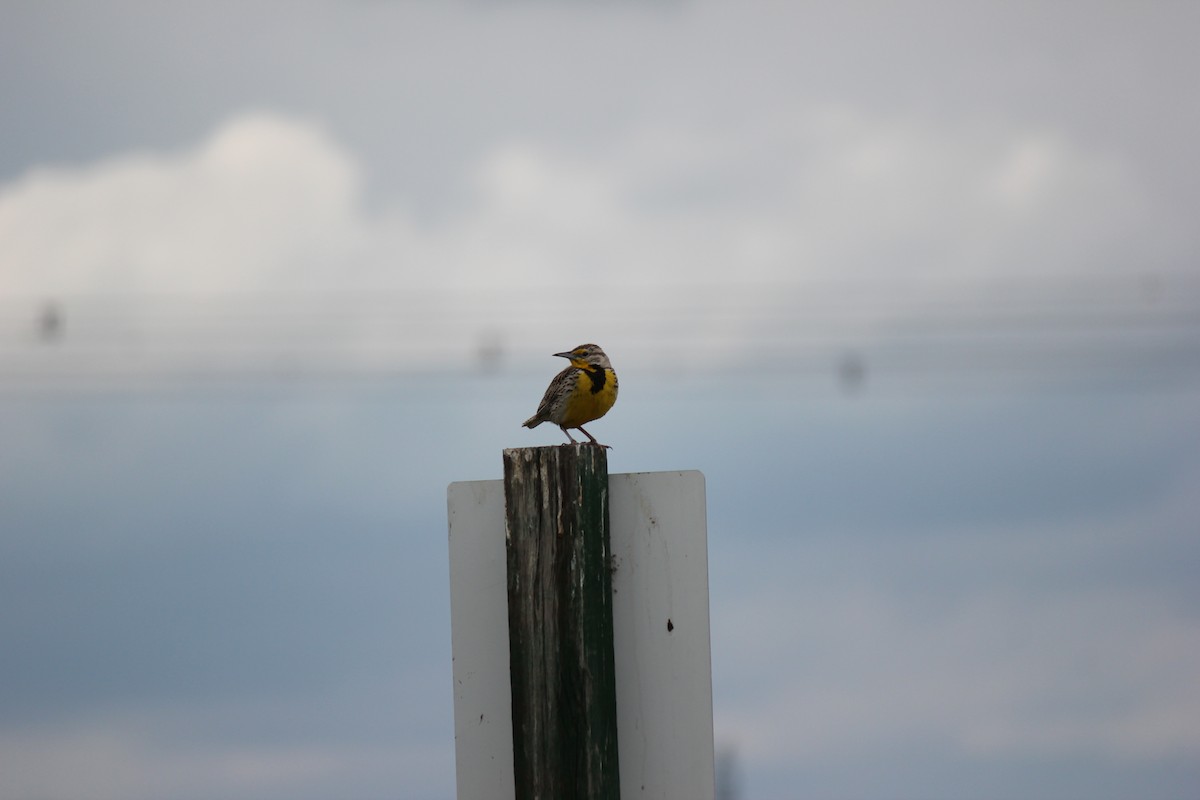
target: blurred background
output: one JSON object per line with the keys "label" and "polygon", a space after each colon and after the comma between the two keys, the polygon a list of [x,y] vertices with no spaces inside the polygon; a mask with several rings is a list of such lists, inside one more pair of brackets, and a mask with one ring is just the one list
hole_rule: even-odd
{"label": "blurred background", "polygon": [[451,481],[501,477],[501,448],[559,443],[556,428],[520,429],[562,361],[549,355],[590,340],[605,347],[621,376],[621,402],[589,430],[609,445],[612,472],[699,469],[707,475],[715,718],[722,800],[1196,798],[1200,783],[1200,174],[1196,3],[1113,3],[415,2],[81,3],[9,0],[0,14],[0,800],[253,798],[452,799],[454,776],[445,490]]}

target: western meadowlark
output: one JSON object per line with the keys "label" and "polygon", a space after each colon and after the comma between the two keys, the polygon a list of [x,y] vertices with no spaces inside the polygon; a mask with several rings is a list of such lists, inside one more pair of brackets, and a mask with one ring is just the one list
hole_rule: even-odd
{"label": "western meadowlark", "polygon": [[605,448],[581,426],[604,416],[615,403],[618,392],[618,379],[607,356],[599,346],[594,344],[583,344],[569,351],[553,354],[570,360],[570,364],[551,381],[534,415],[522,424],[529,429],[548,421],[558,425],[572,443],[577,443],[567,429],[576,427],[594,444]]}

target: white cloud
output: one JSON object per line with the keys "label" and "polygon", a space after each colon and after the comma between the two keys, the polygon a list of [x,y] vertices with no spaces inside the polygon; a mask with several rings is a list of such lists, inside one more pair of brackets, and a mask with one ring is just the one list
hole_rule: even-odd
{"label": "white cloud", "polygon": [[[406,262],[402,282],[443,271],[450,285],[467,280],[503,285],[583,278],[602,285],[642,279],[735,280],[861,275],[882,277],[1048,270],[1078,272],[1104,267],[1095,256],[1114,240],[1149,234],[1145,194],[1117,159],[1084,151],[1054,132],[973,125],[946,126],[826,108],[746,120],[713,130],[637,127],[597,152],[567,151],[533,142],[498,143],[487,157],[446,180],[465,178],[475,197],[464,212],[420,233],[397,207],[372,216],[362,205],[362,163],[308,122],[260,113],[231,119],[197,148],[174,154],[130,154],[80,168],[40,168],[2,189],[0,209],[6,288],[12,291],[183,290],[274,288],[310,277],[334,281],[364,277],[344,270],[349,257],[372,278],[395,277],[396,257]],[[1014,261],[1013,255],[1038,249],[1056,254],[1053,259]]]}
{"label": "white cloud", "polygon": [[[171,154],[129,154],[78,168],[37,169],[0,190],[0,260],[6,292],[36,297],[93,292],[170,293],[261,292],[262,310],[248,300],[232,311],[254,320],[283,307],[300,323],[244,331],[244,341],[271,340],[361,363],[443,363],[449,352],[471,358],[483,337],[502,335],[511,348],[545,342],[549,331],[568,342],[595,339],[632,354],[646,342],[700,342],[703,364],[739,359],[749,349],[789,335],[851,347],[876,340],[887,325],[941,305],[983,302],[990,283],[1015,274],[1043,277],[1127,270],[1123,255],[1135,251],[1151,262],[1172,236],[1156,229],[1151,201],[1119,159],[1079,148],[1059,133],[978,124],[940,125],[829,107],[743,119],[701,131],[646,123],[590,153],[527,140],[502,143],[446,181],[466,186],[469,196],[455,213],[421,226],[404,209],[410,197],[370,209],[362,198],[363,163],[309,122],[260,113],[233,118],[193,149]],[[197,325],[203,335],[220,329],[229,307],[211,307]],[[336,290],[340,295],[283,299],[296,289]],[[143,339],[169,339],[141,324]]]}
{"label": "white cloud", "polygon": [[196,148],[176,154],[132,153],[78,168],[38,167],[0,191],[0,256],[6,293],[204,292],[301,286],[314,270],[325,272],[364,244],[362,222],[356,207],[360,190],[359,167],[313,126],[267,114],[251,114],[232,119]]}

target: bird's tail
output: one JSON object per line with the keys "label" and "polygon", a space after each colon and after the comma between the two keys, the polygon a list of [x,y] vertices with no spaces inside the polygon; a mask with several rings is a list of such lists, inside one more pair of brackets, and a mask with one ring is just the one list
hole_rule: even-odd
{"label": "bird's tail", "polygon": [[536,415],[527,419],[523,424],[522,422],[523,427],[531,428],[535,428],[540,424],[545,421]]}

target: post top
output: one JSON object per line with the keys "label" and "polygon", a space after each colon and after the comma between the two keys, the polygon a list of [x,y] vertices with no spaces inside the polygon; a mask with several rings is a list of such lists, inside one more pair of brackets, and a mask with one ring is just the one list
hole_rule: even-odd
{"label": "post top", "polygon": [[597,450],[602,452],[606,449],[589,443],[563,443],[558,445],[551,445],[509,448],[504,448],[503,453],[505,457],[514,457],[518,454],[525,453],[535,453],[549,451],[561,452],[565,450],[573,451],[574,454],[579,454],[585,451]]}

